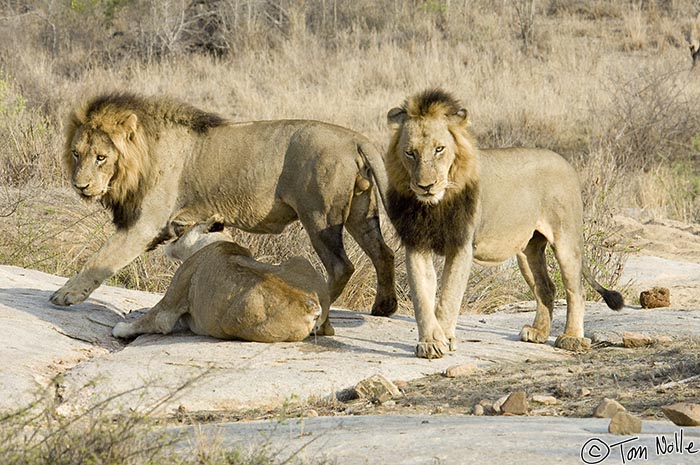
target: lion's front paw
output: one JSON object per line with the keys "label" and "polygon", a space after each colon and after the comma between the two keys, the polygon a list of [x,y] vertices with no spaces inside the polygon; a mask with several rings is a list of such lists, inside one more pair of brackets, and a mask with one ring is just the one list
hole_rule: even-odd
{"label": "lion's front paw", "polygon": [[525,325],[522,329],[520,333],[520,339],[525,342],[544,343],[547,339],[549,335],[548,331],[541,330],[529,325]]}
{"label": "lion's front paw", "polygon": [[90,291],[86,289],[75,289],[71,286],[65,285],[58,290],[51,296],[50,301],[54,304],[62,306],[68,306],[82,302],[90,295]]}
{"label": "lion's front paw", "polygon": [[562,349],[573,352],[586,352],[590,350],[591,344],[591,339],[584,337],[575,337],[566,335],[562,335],[557,338],[555,342],[555,346]]}
{"label": "lion's front paw", "polygon": [[95,280],[88,278],[84,278],[79,274],[72,278],[52,295],[50,299],[53,304],[64,306],[68,306],[82,302],[100,285],[101,281]]}
{"label": "lion's front paw", "polygon": [[416,356],[420,358],[433,359],[437,358],[441,358],[446,353],[448,349],[448,345],[441,341],[420,341],[416,347]]}

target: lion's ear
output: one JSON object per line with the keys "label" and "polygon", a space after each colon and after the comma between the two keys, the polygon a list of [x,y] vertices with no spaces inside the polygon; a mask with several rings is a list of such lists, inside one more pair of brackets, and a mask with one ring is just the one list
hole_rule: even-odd
{"label": "lion's ear", "polygon": [[466,126],[469,120],[469,113],[466,108],[460,108],[458,111],[449,117],[453,124],[458,124],[461,126]]}
{"label": "lion's ear", "polygon": [[124,129],[126,133],[126,137],[128,140],[132,140],[136,132],[138,123],[138,118],[136,114],[132,113],[123,121],[121,125]]}
{"label": "lion's ear", "polygon": [[390,110],[387,115],[387,123],[392,129],[396,129],[404,123],[407,117],[407,113],[405,109],[400,107],[397,107]]}

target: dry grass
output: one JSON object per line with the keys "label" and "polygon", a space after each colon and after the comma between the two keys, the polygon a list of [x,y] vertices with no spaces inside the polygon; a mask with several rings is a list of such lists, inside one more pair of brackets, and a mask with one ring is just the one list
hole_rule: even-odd
{"label": "dry grass", "polygon": [[[241,2],[223,0],[194,7],[188,2],[103,1],[99,2],[19,2],[0,1],[0,38],[6,46],[0,51],[0,261],[71,276],[112,231],[107,216],[92,205],[81,204],[68,190],[57,161],[62,142],[62,122],[69,107],[100,90],[126,89],[149,94],[169,94],[237,120],[309,118],[333,122],[360,131],[384,147],[389,139],[384,114],[409,94],[428,86],[443,86],[462,98],[481,143],[486,146],[521,145],[548,147],[560,152],[580,169],[586,206],[590,259],[609,284],[619,275],[624,244],[610,243],[610,214],[623,208],[641,208],[663,217],[699,222],[700,78],[690,73],[690,56],[681,31],[690,30],[699,7],[689,0],[630,2],[607,0],[524,0],[516,2],[375,1],[341,2],[332,0]],[[526,298],[526,287],[512,265],[493,270],[476,268],[466,301],[482,312],[512,298]],[[117,275],[111,282],[136,288],[163,291],[174,268],[156,253],[145,255]],[[256,254],[277,261],[295,253],[317,260],[298,225],[279,237],[240,235]],[[345,242],[357,271],[338,305],[367,310],[374,298],[374,268],[350,238]],[[403,307],[409,309],[401,250],[398,254],[398,285]],[[384,230],[395,250],[399,246],[385,220]]]}

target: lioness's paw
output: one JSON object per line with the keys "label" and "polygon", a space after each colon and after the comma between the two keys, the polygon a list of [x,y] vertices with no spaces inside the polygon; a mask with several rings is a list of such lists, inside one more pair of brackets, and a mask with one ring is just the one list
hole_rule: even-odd
{"label": "lioness's paw", "polygon": [[555,346],[562,349],[573,352],[586,352],[590,350],[591,344],[591,339],[584,337],[575,337],[566,335],[562,335],[557,338],[555,342]]}
{"label": "lioness's paw", "polygon": [[420,358],[433,359],[437,358],[441,358],[445,354],[449,347],[444,343],[440,341],[426,341],[424,342],[419,342],[416,348],[416,356]]}
{"label": "lioness's paw", "polygon": [[393,297],[383,299],[375,302],[370,313],[374,316],[383,316],[387,317],[395,313],[398,307],[398,303],[396,297],[392,296]]}
{"label": "lioness's paw", "polygon": [[131,323],[119,322],[114,327],[112,331],[112,335],[117,338],[127,339],[128,338],[132,338],[135,334]]}
{"label": "lioness's paw", "polygon": [[525,325],[522,329],[520,333],[520,337],[521,341],[527,342],[540,343],[544,343],[547,339],[549,335],[549,331],[539,330],[534,327],[529,325]]}

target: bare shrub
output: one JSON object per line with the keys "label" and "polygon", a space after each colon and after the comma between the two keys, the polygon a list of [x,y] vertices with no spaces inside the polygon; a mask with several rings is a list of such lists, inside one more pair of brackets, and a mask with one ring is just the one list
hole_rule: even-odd
{"label": "bare shrub", "polygon": [[618,165],[630,169],[647,169],[659,163],[670,160],[680,160],[697,154],[697,149],[694,145],[694,141],[700,134],[700,89],[686,78],[683,73],[655,68],[646,68],[630,78],[619,77],[610,83],[610,104],[607,109],[609,113],[600,121],[604,124],[602,137],[599,142],[602,146],[609,146],[616,157]]}

